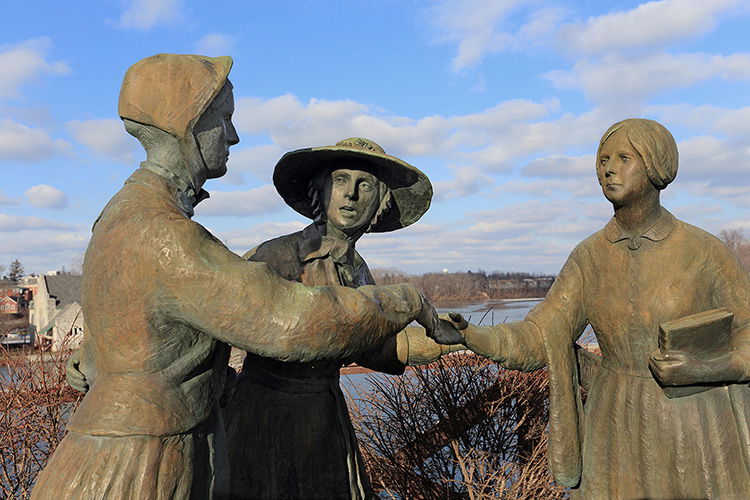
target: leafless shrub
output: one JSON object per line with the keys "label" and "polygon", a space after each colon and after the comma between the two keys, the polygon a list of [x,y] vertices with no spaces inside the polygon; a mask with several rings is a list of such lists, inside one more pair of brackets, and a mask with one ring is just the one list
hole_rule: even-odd
{"label": "leafless shrub", "polygon": [[494,363],[472,354],[454,354],[426,367],[417,367],[401,377],[367,376],[366,383],[356,386],[350,410],[373,485],[381,494],[395,498],[427,499],[542,498],[564,498],[567,492],[553,483],[546,464],[546,432],[548,405],[547,372],[524,373],[499,369]]}
{"label": "leafless shrub", "polygon": [[0,346],[0,498],[28,498],[38,473],[42,469],[64,435],[64,423],[80,399],[80,395],[67,385],[65,378],[65,367],[69,355],[68,351],[52,352],[47,350],[19,352]]}

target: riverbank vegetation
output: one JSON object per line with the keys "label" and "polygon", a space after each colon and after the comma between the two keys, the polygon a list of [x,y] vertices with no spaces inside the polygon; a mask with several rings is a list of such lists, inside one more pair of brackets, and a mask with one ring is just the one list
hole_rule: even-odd
{"label": "riverbank vegetation", "polygon": [[373,269],[372,274],[377,284],[384,285],[407,282],[411,283],[421,290],[434,305],[443,306],[448,306],[459,303],[479,302],[488,300],[544,297],[547,292],[554,282],[555,276],[546,274],[517,272],[503,272],[495,271],[488,273],[483,270],[450,273],[446,272],[439,273],[435,272],[418,275],[410,275],[393,268],[386,269]]}
{"label": "riverbank vegetation", "polygon": [[355,388],[349,408],[373,486],[383,498],[406,499],[488,499],[565,498],[568,491],[554,483],[547,469],[546,454],[546,428],[548,417],[548,385],[546,371],[526,373],[501,369],[491,361],[473,354],[455,353],[427,366],[415,367],[399,378],[369,374],[362,390]]}

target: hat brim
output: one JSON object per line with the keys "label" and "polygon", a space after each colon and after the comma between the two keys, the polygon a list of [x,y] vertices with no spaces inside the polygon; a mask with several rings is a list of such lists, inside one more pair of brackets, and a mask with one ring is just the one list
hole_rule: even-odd
{"label": "hat brim", "polygon": [[390,188],[392,196],[392,207],[380,219],[370,232],[384,232],[396,230],[410,225],[417,221],[429,208],[432,196],[432,186],[426,175],[415,167],[393,156],[339,146],[307,148],[286,153],[279,161],[274,169],[273,182],[278,192],[289,206],[307,218],[313,218],[309,189],[310,180],[324,170],[334,168],[366,169],[373,170],[375,175]]}

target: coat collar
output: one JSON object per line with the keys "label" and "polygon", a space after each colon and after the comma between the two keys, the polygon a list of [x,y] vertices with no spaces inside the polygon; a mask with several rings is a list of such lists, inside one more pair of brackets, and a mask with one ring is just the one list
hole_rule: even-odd
{"label": "coat collar", "polygon": [[644,238],[656,242],[661,241],[671,234],[676,225],[676,220],[672,214],[662,207],[661,214],[655,223],[649,228],[641,234],[631,234],[625,231],[618,223],[615,216],[608,222],[604,229],[604,234],[608,241],[615,243],[628,239],[628,247],[632,250],[637,250],[641,245],[641,239]]}
{"label": "coat collar", "polygon": [[177,201],[188,217],[194,216],[194,207],[200,202],[210,197],[208,192],[201,188],[196,192],[192,184],[185,177],[180,175],[172,170],[150,161],[143,161],[138,172],[145,170],[156,174],[163,178],[166,182],[173,190]]}
{"label": "coat collar", "polygon": [[343,265],[351,263],[354,269],[359,269],[365,262],[354,248],[354,244],[348,241],[330,237],[326,235],[324,226],[315,224],[311,224],[302,231],[302,237],[298,244],[298,256],[301,262],[306,262],[316,259],[321,259],[329,257],[338,264]]}

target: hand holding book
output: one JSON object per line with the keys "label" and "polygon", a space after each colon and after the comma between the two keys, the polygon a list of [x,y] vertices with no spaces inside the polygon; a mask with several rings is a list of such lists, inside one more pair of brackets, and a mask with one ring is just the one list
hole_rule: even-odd
{"label": "hand holding book", "polygon": [[714,309],[660,324],[659,344],[660,349],[652,355],[649,364],[655,377],[665,388],[665,394],[670,398],[686,396],[707,390],[723,383],[741,381],[744,371],[741,360],[733,354],[730,344],[730,337],[733,314],[726,309]]}

